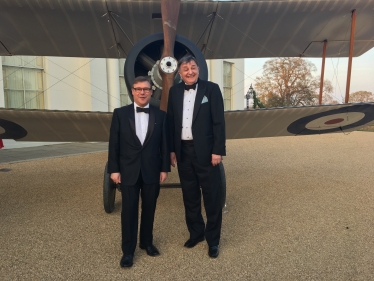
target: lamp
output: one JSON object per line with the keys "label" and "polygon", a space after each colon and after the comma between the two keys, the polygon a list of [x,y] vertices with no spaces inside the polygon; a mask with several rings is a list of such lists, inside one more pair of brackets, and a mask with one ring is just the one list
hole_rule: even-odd
{"label": "lamp", "polygon": [[247,101],[247,110],[249,110],[249,99],[253,98],[253,89],[252,84],[251,84],[248,90],[246,95],[245,96],[245,97]]}

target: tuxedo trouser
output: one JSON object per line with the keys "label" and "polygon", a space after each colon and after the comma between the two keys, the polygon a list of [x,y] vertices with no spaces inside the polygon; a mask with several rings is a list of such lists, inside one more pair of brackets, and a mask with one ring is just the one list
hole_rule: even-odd
{"label": "tuxedo trouser", "polygon": [[[182,141],[181,154],[181,158],[178,164],[178,170],[181,183],[185,212],[186,223],[190,234],[190,239],[199,239],[205,237],[209,246],[214,246],[219,245],[222,221],[221,190],[220,186],[221,182],[219,167],[211,165],[207,166],[201,166],[198,162],[193,142],[186,142]],[[202,194],[207,220],[206,227],[201,213],[201,192]]]}
{"label": "tuxedo trouser", "polygon": [[156,204],[160,189],[160,184],[144,184],[141,173],[135,185],[129,186],[121,183],[122,205],[121,219],[122,237],[122,250],[124,255],[134,254],[137,242],[138,226],[139,196],[139,192],[142,200],[141,209],[140,233],[139,238],[141,244],[145,246],[150,246],[153,242],[153,227]]}

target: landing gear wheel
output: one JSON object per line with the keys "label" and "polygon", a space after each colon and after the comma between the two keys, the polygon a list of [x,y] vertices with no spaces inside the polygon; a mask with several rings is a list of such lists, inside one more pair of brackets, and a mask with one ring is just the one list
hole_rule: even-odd
{"label": "landing gear wheel", "polygon": [[222,208],[224,208],[226,203],[226,180],[224,166],[222,162],[219,165],[220,174],[221,180],[221,204]]}
{"label": "landing gear wheel", "polygon": [[115,198],[117,185],[111,180],[110,175],[107,171],[108,171],[108,163],[106,163],[104,171],[103,191],[103,197],[104,209],[106,213],[112,213],[114,209]]}

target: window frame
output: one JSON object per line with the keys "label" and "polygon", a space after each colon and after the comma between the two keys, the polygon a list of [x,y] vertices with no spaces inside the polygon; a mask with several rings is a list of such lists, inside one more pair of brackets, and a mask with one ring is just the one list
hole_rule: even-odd
{"label": "window frame", "polygon": [[[223,82],[223,94],[224,110],[231,110],[232,108],[232,94],[233,88],[232,84],[233,80],[233,65],[234,63],[226,61],[223,61],[223,76],[222,74]],[[229,71],[230,85],[226,85],[227,80],[228,76],[226,76],[226,66],[228,66],[230,70]],[[229,98],[227,98],[226,90],[227,91],[229,91]],[[229,106],[227,106],[227,103],[229,103]]]}
{"label": "window frame", "polygon": [[[44,89],[45,81],[45,75],[44,68],[45,62],[43,56],[32,56],[38,61],[40,57],[41,66],[34,65],[28,66],[22,58],[26,56],[15,56],[20,58],[22,65],[18,65],[6,62],[6,57],[2,55],[3,82],[4,100],[6,108],[10,108],[8,98],[8,91],[23,91],[23,100],[22,107],[16,107],[19,108],[27,109],[26,93],[31,91],[33,92],[37,92],[37,108],[29,108],[32,109],[45,109],[45,87]],[[38,89],[26,89],[25,86],[25,72],[24,74],[25,69],[30,69],[40,71],[39,73],[36,73],[37,77],[35,78],[38,79],[38,74],[40,73],[41,75],[42,90]],[[12,89],[7,87],[8,79],[5,78],[17,71],[21,71],[22,81],[22,89]],[[6,72],[4,77],[4,66],[5,70],[13,68],[15,71],[7,76]]]}

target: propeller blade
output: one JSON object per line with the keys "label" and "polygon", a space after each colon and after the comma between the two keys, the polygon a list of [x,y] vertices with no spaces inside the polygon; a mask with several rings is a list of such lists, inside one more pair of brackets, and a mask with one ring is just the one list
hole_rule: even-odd
{"label": "propeller blade", "polygon": [[174,47],[177,25],[178,21],[180,4],[180,0],[161,0],[161,5],[162,19],[164,38],[164,48],[162,57],[169,56],[173,56],[174,52]]}
{"label": "propeller blade", "polygon": [[153,66],[154,66],[156,62],[151,58],[143,52],[139,54],[138,58],[141,64],[149,70],[151,70]]}
{"label": "propeller blade", "polygon": [[[176,71],[173,67],[175,63],[171,63],[172,59],[174,59],[174,49],[176,33],[177,25],[178,21],[180,4],[180,0],[161,0],[161,7],[162,19],[164,38],[164,46],[162,55],[160,63],[160,73],[162,77],[162,93],[160,105],[160,109],[166,112],[167,110],[168,95],[170,89],[173,84],[174,78]],[[175,70],[171,72],[166,72],[162,67],[169,69]],[[164,58],[168,58],[167,59],[163,61]]]}

